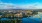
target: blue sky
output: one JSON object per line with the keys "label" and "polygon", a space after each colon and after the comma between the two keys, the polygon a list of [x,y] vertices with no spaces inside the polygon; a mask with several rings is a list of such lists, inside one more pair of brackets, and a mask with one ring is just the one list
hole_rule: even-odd
{"label": "blue sky", "polygon": [[19,4],[23,4],[21,3],[28,4],[26,3],[30,4],[28,3],[33,3],[37,2],[42,3],[42,0],[0,0],[5,3],[10,3]]}
{"label": "blue sky", "polygon": [[25,3],[23,4],[32,3],[38,2],[42,3],[42,0],[1,0],[2,2],[9,3],[14,3],[19,4],[22,3],[20,4]]}
{"label": "blue sky", "polygon": [[[15,9],[19,8],[19,9],[32,9],[33,8],[33,9],[35,8],[36,9],[36,8],[39,9],[39,8],[42,8],[42,0],[0,0],[0,4],[3,4],[2,6],[3,6],[3,7],[0,7],[0,9],[13,9],[14,8]],[[12,7],[11,8],[7,8],[7,5],[16,6],[12,8]],[[0,5],[1,6],[1,5]],[[35,6],[36,5],[36,6]],[[38,6],[39,6],[39,7]],[[4,7],[4,8],[3,8]],[[6,8],[5,7],[6,7]]]}

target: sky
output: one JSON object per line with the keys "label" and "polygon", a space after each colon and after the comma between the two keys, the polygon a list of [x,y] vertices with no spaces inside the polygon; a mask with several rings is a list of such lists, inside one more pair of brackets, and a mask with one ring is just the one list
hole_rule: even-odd
{"label": "sky", "polygon": [[0,9],[42,9],[42,0],[0,0]]}

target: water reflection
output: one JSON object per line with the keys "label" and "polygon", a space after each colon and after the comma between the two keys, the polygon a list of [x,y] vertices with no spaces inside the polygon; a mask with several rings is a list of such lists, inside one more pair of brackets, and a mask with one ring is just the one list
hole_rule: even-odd
{"label": "water reflection", "polygon": [[22,19],[23,23],[42,23],[42,13],[40,12],[38,12],[38,14],[30,17],[28,18],[24,18]]}
{"label": "water reflection", "polygon": [[[20,18],[22,19],[22,23],[40,23],[42,20],[42,13],[40,12],[38,12],[38,14],[32,16],[28,18],[29,17],[25,18]],[[8,18],[1,18],[0,20],[3,21],[10,20],[12,22],[14,20],[16,20],[16,18],[13,18],[13,20]],[[20,20],[20,19],[19,18],[19,20]]]}

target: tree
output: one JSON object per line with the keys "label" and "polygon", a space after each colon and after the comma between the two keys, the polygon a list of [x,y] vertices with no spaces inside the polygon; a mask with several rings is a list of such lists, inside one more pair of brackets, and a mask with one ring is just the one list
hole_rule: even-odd
{"label": "tree", "polygon": [[4,13],[0,12],[0,16],[1,15]]}
{"label": "tree", "polygon": [[33,11],[32,15],[33,14],[35,15],[38,14],[38,11]]}

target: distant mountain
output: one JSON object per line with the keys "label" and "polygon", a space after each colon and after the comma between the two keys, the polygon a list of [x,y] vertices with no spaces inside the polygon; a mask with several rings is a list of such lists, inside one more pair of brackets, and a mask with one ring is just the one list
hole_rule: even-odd
{"label": "distant mountain", "polygon": [[42,9],[0,9],[1,10],[33,10],[38,11],[42,10]]}

